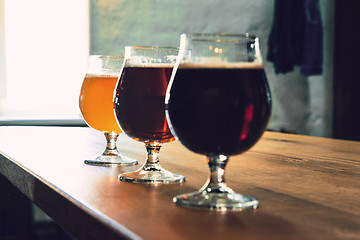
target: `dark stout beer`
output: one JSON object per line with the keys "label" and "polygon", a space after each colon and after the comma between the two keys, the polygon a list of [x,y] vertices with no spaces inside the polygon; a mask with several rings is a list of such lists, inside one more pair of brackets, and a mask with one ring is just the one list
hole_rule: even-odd
{"label": "dark stout beer", "polygon": [[189,65],[180,65],[177,71],[170,90],[170,97],[167,106],[167,111],[173,132],[188,149],[195,152],[208,155],[214,154],[233,155],[238,154],[245,151],[254,145],[261,136],[267,125],[270,116],[271,108],[271,102],[270,93],[262,65],[257,65],[244,63],[233,65],[212,66],[195,64]]}

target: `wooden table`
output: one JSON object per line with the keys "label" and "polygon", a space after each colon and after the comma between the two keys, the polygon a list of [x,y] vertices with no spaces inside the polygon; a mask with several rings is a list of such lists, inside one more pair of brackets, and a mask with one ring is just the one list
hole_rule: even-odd
{"label": "wooden table", "polygon": [[[251,239],[360,239],[360,142],[344,141],[314,137],[266,132],[262,138],[249,152],[230,158],[226,174],[227,182],[234,190],[257,198],[260,202],[260,209],[237,212],[212,212],[179,207],[172,203],[172,197],[181,193],[198,190],[206,181],[208,168],[203,156],[190,152],[178,142],[164,144],[160,156],[162,166],[169,170],[186,176],[186,183],[154,186],[120,182],[117,177],[120,173],[137,169],[140,166],[126,167],[106,167],[85,165],[82,161],[101,152],[105,146],[102,134],[88,128],[74,127],[0,127],[0,173],[77,239]],[[142,143],[136,142],[123,135],[118,139],[119,147],[125,156],[136,158],[143,164],[145,157],[145,149]]]}

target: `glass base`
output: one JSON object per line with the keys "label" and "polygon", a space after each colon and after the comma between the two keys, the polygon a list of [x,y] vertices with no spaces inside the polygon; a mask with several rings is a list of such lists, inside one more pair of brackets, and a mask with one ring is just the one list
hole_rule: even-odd
{"label": "glass base", "polygon": [[184,176],[172,173],[159,166],[155,164],[152,167],[146,164],[143,167],[138,170],[134,172],[126,173],[119,175],[119,178],[121,181],[135,183],[155,184],[157,183],[161,184],[176,183],[180,183],[185,181],[185,177]]}
{"label": "glass base", "polygon": [[200,192],[196,192],[179,195],[173,198],[173,202],[178,205],[185,207],[197,208],[202,209],[216,211],[241,211],[247,209],[255,209],[259,207],[259,203],[256,199],[233,192],[228,193],[219,193],[213,192],[209,193],[205,191]]}
{"label": "glass base", "polygon": [[110,132],[105,132],[104,135],[106,139],[107,144],[105,149],[103,153],[99,156],[94,159],[87,160],[83,161],[87,164],[94,165],[120,165],[129,166],[134,165],[138,163],[138,161],[136,160],[121,156],[120,152],[118,151],[116,142],[119,135],[119,133]]}
{"label": "glass base", "polygon": [[93,159],[88,159],[84,161],[86,164],[95,165],[119,165],[130,166],[135,165],[139,162],[138,161],[133,159],[118,155],[101,155]]}

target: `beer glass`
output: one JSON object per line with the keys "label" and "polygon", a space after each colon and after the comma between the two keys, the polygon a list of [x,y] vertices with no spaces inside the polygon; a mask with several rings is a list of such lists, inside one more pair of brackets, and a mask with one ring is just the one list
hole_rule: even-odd
{"label": "beer glass", "polygon": [[144,142],[147,152],[147,157],[143,166],[135,172],[120,174],[119,179],[126,182],[145,183],[153,184],[156,183],[175,183],[184,181],[184,176],[172,173],[166,170],[160,166],[159,157],[159,152],[163,143],[174,141],[174,137],[171,133],[169,129],[165,114],[165,95],[168,84],[178,53],[178,48],[129,46],[125,48],[125,62],[115,90],[114,99],[114,103],[115,111],[118,122],[125,134],[137,141]]}
{"label": "beer glass", "polygon": [[239,154],[249,149],[259,140],[268,123],[271,110],[271,97],[260,54],[258,38],[247,34],[242,35],[218,34],[182,34],[180,40],[179,58],[174,68],[166,96],[166,112],[172,132],[181,143],[191,151],[205,155],[210,169],[210,175],[205,185],[197,192],[183,194],[172,198],[177,205],[218,211],[235,210],[242,210],[246,208],[257,208],[259,203],[256,199],[235,192],[226,184],[224,176],[225,168],[230,156]]}
{"label": "beer glass", "polygon": [[104,133],[107,143],[105,151],[101,155],[94,158],[85,160],[85,163],[92,164],[108,164],[131,165],[137,164],[137,160],[124,157],[118,152],[116,141],[120,133],[122,132],[116,121],[113,109],[113,96],[116,83],[123,63],[124,57],[114,56],[91,55],[89,58],[88,67],[81,89],[79,99],[79,106],[83,118],[89,127]]}

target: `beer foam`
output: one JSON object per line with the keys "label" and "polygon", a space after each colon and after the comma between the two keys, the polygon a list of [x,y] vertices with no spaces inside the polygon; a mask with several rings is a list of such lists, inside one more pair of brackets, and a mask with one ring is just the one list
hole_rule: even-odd
{"label": "beer foam", "polygon": [[158,58],[147,57],[141,56],[132,56],[131,58],[127,59],[126,60],[125,66],[128,67],[148,68],[163,68],[163,67],[167,68],[172,67],[174,66],[176,61],[177,55],[168,55]]}
{"label": "beer foam", "polygon": [[115,73],[108,73],[110,74],[102,73],[97,74],[95,73],[87,73],[85,77],[86,78],[118,78],[119,74]]}
{"label": "beer foam", "polygon": [[187,63],[180,63],[179,68],[184,69],[190,69],[195,68],[193,69],[205,68],[224,69],[262,69],[264,68],[262,63],[256,62],[214,62],[202,63],[204,62],[198,63],[189,63],[185,62]]}
{"label": "beer foam", "polygon": [[173,63],[134,63],[130,61],[125,64],[126,69],[127,68],[173,68],[175,64]]}

